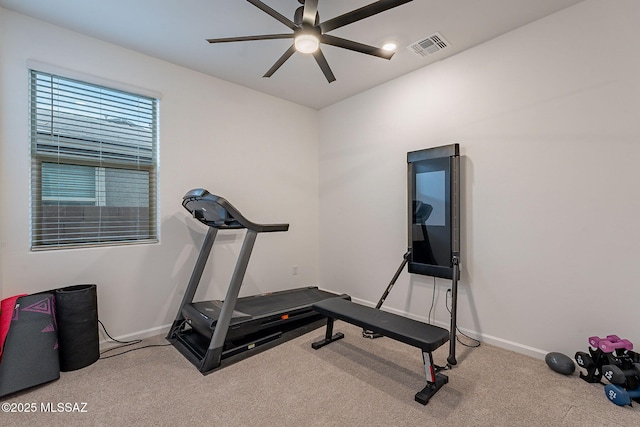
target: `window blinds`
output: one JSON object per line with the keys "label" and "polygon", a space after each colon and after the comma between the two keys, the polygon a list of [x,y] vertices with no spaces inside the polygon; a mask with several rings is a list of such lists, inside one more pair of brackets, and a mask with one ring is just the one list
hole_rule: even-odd
{"label": "window blinds", "polygon": [[31,190],[32,249],[45,249],[121,243],[157,241],[156,197],[157,179],[157,100],[155,99],[32,70],[31,75],[31,157],[32,161]]}

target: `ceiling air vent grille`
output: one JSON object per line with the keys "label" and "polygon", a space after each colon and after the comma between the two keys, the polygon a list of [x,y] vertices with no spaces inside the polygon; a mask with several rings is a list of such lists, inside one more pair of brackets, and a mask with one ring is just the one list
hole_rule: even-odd
{"label": "ceiling air vent grille", "polygon": [[408,49],[413,51],[418,55],[424,57],[431,55],[449,47],[449,43],[438,33],[434,33],[434,34],[422,40],[415,42],[408,46]]}

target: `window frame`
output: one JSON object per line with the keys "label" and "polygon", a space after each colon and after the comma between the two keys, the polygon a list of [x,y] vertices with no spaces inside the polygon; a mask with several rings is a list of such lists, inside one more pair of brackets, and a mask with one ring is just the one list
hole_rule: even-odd
{"label": "window frame", "polygon": [[[30,190],[30,251],[40,251],[64,249],[158,243],[159,239],[159,146],[159,110],[160,96],[154,92],[133,90],[129,87],[124,89],[116,85],[77,75],[69,76],[64,73],[29,66],[29,117],[31,173]],[[110,93],[120,93],[139,99],[145,99],[150,105],[149,111],[150,117],[147,131],[150,136],[150,154],[136,162],[113,158],[96,157],[95,152],[102,150],[102,142],[92,141],[92,135],[85,138],[75,138],[82,144],[97,144],[96,148],[90,148],[90,155],[60,155],[60,142],[70,135],[56,135],[53,119],[51,125],[51,134],[39,132],[37,90],[38,76],[44,76],[53,80],[65,82],[72,82],[86,88],[90,87]],[[146,215],[141,226],[132,227],[133,234],[126,236],[124,231],[117,231],[106,237],[93,238],[81,237],[69,242],[59,233],[48,242],[45,236],[46,218],[44,210],[54,200],[44,201],[42,163],[64,164],[93,167],[96,173],[96,185],[105,185],[104,178],[106,169],[137,171],[145,172],[148,177],[140,182],[148,189],[146,204],[141,206]],[[95,202],[90,207],[101,209],[109,208],[106,203],[107,192],[101,193],[96,186]],[[43,134],[52,141],[50,147],[58,147],[58,155],[46,152],[41,148],[50,144],[40,142]],[[87,232],[102,235],[103,224],[101,222]],[[63,197],[58,200],[58,206],[76,206],[71,198],[67,198],[68,203],[63,202]],[[135,142],[131,145],[123,144],[123,151],[135,147]],[[103,182],[99,184],[99,175],[103,176]],[[86,203],[77,203],[78,206],[88,206]],[[141,208],[135,205],[122,208]],[[56,97],[52,91],[51,100]],[[56,116],[52,108],[52,117]],[[141,230],[143,235],[137,235]],[[121,225],[121,229],[128,228]]]}

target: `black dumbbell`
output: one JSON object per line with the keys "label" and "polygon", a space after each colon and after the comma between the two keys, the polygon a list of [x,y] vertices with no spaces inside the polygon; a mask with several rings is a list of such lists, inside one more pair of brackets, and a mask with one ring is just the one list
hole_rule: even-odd
{"label": "black dumbbell", "polygon": [[578,365],[583,368],[588,370],[594,367],[595,365],[594,361],[590,355],[584,352],[576,352],[575,357],[575,359]]}
{"label": "black dumbbell", "polygon": [[604,365],[602,369],[602,374],[610,383],[620,385],[626,385],[629,379],[634,379],[635,383],[640,379],[640,363],[634,363],[632,369],[624,370],[614,365]]}
{"label": "black dumbbell", "polygon": [[[598,369],[596,363],[591,355],[584,352],[576,352],[575,357],[576,362],[579,366],[587,371],[586,374],[581,372],[579,373],[580,378],[590,383],[596,383],[600,382],[601,374]],[[601,354],[601,350],[595,350],[598,354],[595,355]],[[600,360],[599,356],[597,360]]]}

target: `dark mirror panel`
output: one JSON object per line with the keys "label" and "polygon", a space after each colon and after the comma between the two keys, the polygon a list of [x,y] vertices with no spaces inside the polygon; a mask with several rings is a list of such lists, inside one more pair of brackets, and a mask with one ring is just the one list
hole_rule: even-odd
{"label": "dark mirror panel", "polygon": [[445,278],[452,278],[453,258],[458,227],[457,220],[459,216],[458,209],[457,173],[458,144],[448,146],[432,148],[408,153],[408,169],[409,249],[411,253],[409,261],[409,272]]}

